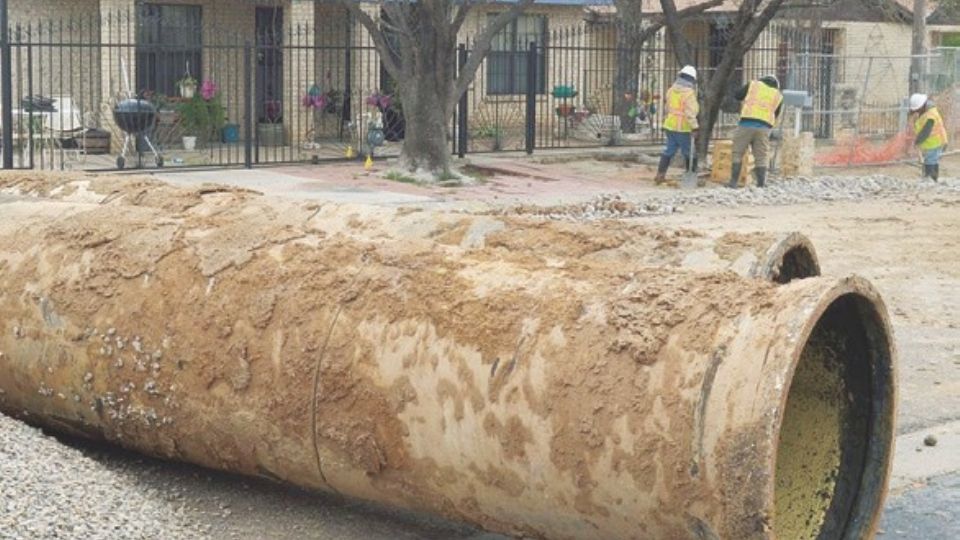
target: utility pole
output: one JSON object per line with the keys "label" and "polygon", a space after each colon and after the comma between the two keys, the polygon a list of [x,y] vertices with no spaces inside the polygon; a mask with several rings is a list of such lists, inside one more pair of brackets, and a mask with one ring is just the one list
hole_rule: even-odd
{"label": "utility pole", "polygon": [[925,85],[923,83],[926,59],[921,56],[926,54],[925,42],[926,38],[926,19],[927,0],[913,0],[913,21],[911,54],[914,56],[911,60],[910,73],[910,82],[909,87],[911,93],[920,92]]}

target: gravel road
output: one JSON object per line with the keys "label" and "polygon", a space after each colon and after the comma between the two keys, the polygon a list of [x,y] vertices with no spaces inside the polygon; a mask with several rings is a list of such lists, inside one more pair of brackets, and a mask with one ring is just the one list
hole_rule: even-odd
{"label": "gravel road", "polygon": [[550,219],[577,220],[612,219],[664,215],[682,212],[689,207],[711,207],[734,208],[746,206],[777,206],[824,202],[848,201],[853,202],[871,199],[898,197],[902,198],[922,194],[939,193],[953,195],[960,193],[960,179],[943,179],[939,182],[910,180],[880,175],[860,177],[819,177],[812,179],[803,178],[787,181],[771,181],[766,188],[749,187],[738,189],[717,188],[709,189],[682,190],[666,195],[647,196],[638,198],[615,194],[605,194],[580,204],[549,206],[521,205],[495,210],[490,213],[536,215]]}

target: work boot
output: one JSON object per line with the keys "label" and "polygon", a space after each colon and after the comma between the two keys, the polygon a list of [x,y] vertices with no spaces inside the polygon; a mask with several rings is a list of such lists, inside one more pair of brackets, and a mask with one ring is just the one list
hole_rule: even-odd
{"label": "work boot", "polygon": [[754,169],[755,180],[758,187],[765,187],[765,182],[767,169],[765,168],[758,167]]}
{"label": "work boot", "polygon": [[939,164],[935,164],[930,166],[930,177],[936,182],[938,181],[939,175]]}
{"label": "work boot", "polygon": [[665,155],[661,155],[659,161],[656,175],[654,181],[656,185],[660,185],[664,183],[666,179],[665,176],[670,164],[671,158]]}
{"label": "work boot", "polygon": [[923,171],[922,172],[922,179],[925,179],[931,177],[931,166],[923,163],[922,167]]}
{"label": "work boot", "polygon": [[727,186],[727,187],[735,189],[738,187],[738,183],[742,168],[742,162],[736,162],[732,164],[731,171],[731,178]]}

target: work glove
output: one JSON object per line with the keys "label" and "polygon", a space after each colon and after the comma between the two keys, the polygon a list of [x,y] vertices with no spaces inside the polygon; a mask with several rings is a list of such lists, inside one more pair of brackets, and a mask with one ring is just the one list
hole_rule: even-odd
{"label": "work glove", "polygon": [[773,141],[778,141],[782,139],[782,135],[780,131],[772,130],[769,135],[769,139]]}

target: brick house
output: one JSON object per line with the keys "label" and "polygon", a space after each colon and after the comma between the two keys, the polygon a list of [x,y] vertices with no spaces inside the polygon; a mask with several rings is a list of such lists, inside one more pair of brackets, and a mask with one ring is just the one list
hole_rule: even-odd
{"label": "brick house", "polygon": [[[292,144],[322,135],[343,135],[344,120],[357,121],[365,97],[377,92],[389,92],[390,85],[366,31],[336,2],[317,0],[9,0],[9,10],[15,43],[58,42],[57,50],[15,45],[15,95],[43,94],[66,97],[98,124],[110,129],[109,109],[120,96],[144,91],[171,100],[179,99],[179,81],[189,75],[199,81],[213,81],[221,94],[229,123],[244,117],[244,93],[252,85],[255,122],[281,124],[285,142]],[[542,41],[551,30],[583,22],[586,6],[608,4],[609,0],[541,0],[500,35],[474,90],[479,111],[489,102],[519,103],[527,76],[518,59],[525,41]],[[304,98],[312,90],[318,90],[337,102],[341,118],[303,112]],[[465,24],[462,39],[467,44],[490,17],[505,7],[494,4],[477,9]],[[377,15],[377,2],[364,2],[364,10]],[[253,58],[245,59],[243,50],[251,44],[256,48]],[[40,60],[29,65],[25,59],[27,49]],[[544,78],[540,84],[543,95],[551,83]]]}

